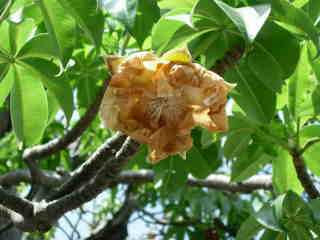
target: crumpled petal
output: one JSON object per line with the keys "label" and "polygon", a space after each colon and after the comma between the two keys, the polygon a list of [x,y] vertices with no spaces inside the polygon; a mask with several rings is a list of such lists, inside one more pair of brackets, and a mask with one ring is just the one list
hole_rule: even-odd
{"label": "crumpled petal", "polygon": [[101,105],[101,116],[106,127],[123,132],[139,142],[149,145],[149,159],[153,164],[174,154],[185,154],[192,146],[191,130],[195,126],[200,126],[214,132],[228,130],[228,121],[225,110],[228,92],[235,86],[224,81],[222,77],[206,69],[200,65],[192,62],[191,56],[187,48],[167,52],[160,58],[149,52],[139,52],[126,58],[113,56],[107,58],[107,64],[112,74],[112,78]]}

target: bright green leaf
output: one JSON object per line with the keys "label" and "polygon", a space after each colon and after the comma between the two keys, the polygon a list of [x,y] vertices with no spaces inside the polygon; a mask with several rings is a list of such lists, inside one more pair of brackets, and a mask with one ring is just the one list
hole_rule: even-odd
{"label": "bright green leaf", "polygon": [[55,56],[58,57],[57,53],[56,52],[48,34],[44,33],[35,36],[25,43],[25,44],[20,50],[18,53],[17,57],[20,59],[27,58],[45,58],[50,59]]}
{"label": "bright green leaf", "polygon": [[4,71],[0,73],[0,107],[2,106],[10,92],[14,83],[14,69],[8,67],[10,66],[6,65],[4,67]]}
{"label": "bright green leaf", "polygon": [[303,188],[297,176],[293,163],[293,161],[288,153],[283,150],[279,150],[278,156],[272,161],[272,171],[273,171],[272,175],[273,187],[274,185],[276,191],[280,194],[288,191],[291,190],[299,194],[303,193]]}
{"label": "bright green leaf", "polygon": [[74,47],[76,38],[75,37],[76,22],[60,4],[57,0],[39,0],[37,2],[41,10],[47,30],[49,34],[56,53],[60,58],[63,63],[65,64],[67,60],[70,56]]}
{"label": "bright green leaf", "polygon": [[25,58],[24,63],[27,63],[30,70],[34,72],[34,74],[38,75],[39,79],[43,82],[44,86],[48,88],[53,95],[55,96],[65,115],[68,122],[71,118],[73,113],[74,107],[73,96],[72,89],[69,82],[60,77],[55,77],[59,70],[59,68],[54,64],[46,60],[40,59],[34,59],[26,60]]}
{"label": "bright green leaf", "polygon": [[11,68],[14,68],[14,72],[15,80],[10,100],[10,108],[13,128],[18,140],[28,146],[38,143],[41,139],[44,131],[47,125],[48,115],[48,104],[45,90],[40,80],[29,70],[19,65],[16,65]]}

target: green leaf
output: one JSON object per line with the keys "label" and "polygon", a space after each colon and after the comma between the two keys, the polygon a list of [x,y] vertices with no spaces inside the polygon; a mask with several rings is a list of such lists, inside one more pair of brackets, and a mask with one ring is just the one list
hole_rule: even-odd
{"label": "green leaf", "polygon": [[234,68],[227,71],[224,76],[226,81],[236,83],[238,84],[232,94],[233,98],[246,113],[248,117],[258,122],[264,123],[268,123],[273,117],[275,112],[276,102],[276,95],[257,79],[253,72],[250,69],[244,60],[234,67]]}
{"label": "green leaf", "polygon": [[173,10],[162,16],[161,18],[155,25],[152,32],[152,48],[160,53],[164,51],[162,50],[167,44],[175,33],[179,29],[186,24],[186,23],[175,18],[172,19],[171,17],[176,16],[188,16],[185,12],[185,10]]}
{"label": "green leaf", "polygon": [[282,232],[281,226],[280,226],[277,218],[276,217],[275,212],[273,207],[268,205],[265,205],[256,213],[254,215],[256,219],[261,225],[270,230],[278,232]]}
{"label": "green leaf", "polygon": [[[320,143],[316,143],[318,144],[315,144],[311,147],[307,149],[307,150],[304,154],[304,159],[307,166],[311,171],[314,174],[318,176],[320,176],[320,166],[319,162],[320,148]],[[317,136],[319,139],[320,135]]]}
{"label": "green leaf", "polygon": [[303,188],[298,178],[292,161],[293,161],[288,153],[283,150],[279,150],[278,156],[272,161],[272,176],[273,186],[274,186],[277,193],[280,194],[288,191],[291,190],[299,194],[303,193]]}
{"label": "green leaf", "polygon": [[293,6],[292,4],[285,0],[271,0],[273,13],[273,16],[280,21],[294,26],[308,34],[310,38],[313,42],[319,51],[320,44],[319,46],[319,36],[317,28],[314,26],[312,21],[308,15],[302,10]]}
{"label": "green leaf", "polygon": [[272,231],[270,230],[266,230],[262,236],[260,240],[286,240],[286,237],[285,233],[281,233]]}
{"label": "green leaf", "polygon": [[302,127],[300,133],[300,137],[308,139],[309,138],[315,138],[320,137],[320,124],[316,123],[312,124],[305,126]]}
{"label": "green leaf", "polygon": [[55,96],[49,91],[47,91],[48,107],[48,125],[53,121],[56,115],[59,110],[59,104]]}
{"label": "green leaf", "polygon": [[263,154],[262,148],[258,148],[255,144],[254,146],[250,146],[249,150],[241,155],[239,157],[232,165],[232,167],[231,180],[235,182],[240,182],[245,180],[257,173],[266,163],[271,162],[272,158],[268,155],[264,153]]}
{"label": "green leaf", "polygon": [[245,151],[248,146],[251,139],[251,134],[253,133],[252,129],[240,129],[233,131],[228,134],[227,139],[224,145],[224,154],[227,159],[231,159],[235,157],[239,156]]}
{"label": "green leaf", "polygon": [[211,168],[208,163],[208,162],[201,152],[197,147],[193,146],[187,153],[187,157],[186,161],[188,162],[189,166],[190,173],[195,177],[198,178],[204,178],[208,176],[211,172]]}
{"label": "green leaf", "polygon": [[259,32],[267,19],[271,11],[271,7],[270,4],[263,4],[254,6],[238,8],[234,8],[219,0],[214,0],[215,2],[225,13],[237,27],[240,32],[251,42],[253,42]]}
{"label": "green leaf", "polygon": [[255,50],[249,53],[247,57],[248,59],[248,65],[255,76],[258,79],[269,89],[274,92],[280,92],[285,79],[280,65],[270,53],[264,49],[262,45],[257,44]]}
{"label": "green leaf", "polygon": [[160,17],[160,10],[157,4],[157,1],[153,0],[108,0],[105,4],[107,11],[126,26],[126,27],[131,34],[137,41],[140,47],[141,47],[144,41],[148,36],[153,26],[158,20]]}
{"label": "green leaf", "polygon": [[97,0],[80,0],[82,1],[74,0],[58,0],[60,4],[64,7],[67,12],[72,15],[84,31],[94,45],[95,44],[98,48],[101,44],[102,40],[102,36],[104,29],[104,18],[102,12],[98,7]]}
{"label": "green leaf", "polygon": [[236,240],[247,240],[257,236],[258,232],[262,230],[264,228],[259,224],[261,223],[257,222],[254,216],[250,216],[241,226],[238,232],[237,233]]}
{"label": "green leaf", "polygon": [[48,116],[48,105],[46,93],[40,80],[29,70],[19,65],[14,65],[13,68],[15,80],[10,100],[10,108],[13,128],[18,140],[28,146],[38,143],[41,139],[47,124]]}
{"label": "green leaf", "polygon": [[[289,77],[294,71],[299,60],[300,52],[300,46],[298,40],[294,36],[294,35],[278,25],[271,22],[266,22],[261,32],[257,37],[256,42],[266,51],[271,54],[278,63],[281,68],[283,75],[282,77],[285,79]],[[281,42],[285,42],[287,44],[278,44]]]}
{"label": "green leaf", "polygon": [[309,229],[313,224],[313,215],[311,210],[307,204],[295,193],[290,191],[284,195],[286,196],[281,197],[282,201],[276,201],[277,216],[282,225],[286,230],[289,234],[290,239],[294,239],[296,240],[303,239],[307,239],[305,240],[311,239],[311,235]]}
{"label": "green leaf", "polygon": [[2,106],[10,92],[12,88],[14,81],[14,70],[7,65],[4,66],[4,71],[0,73],[0,107]]}
{"label": "green leaf", "polygon": [[320,15],[320,2],[317,0],[309,0],[308,9],[309,11],[309,15],[311,19],[312,19],[314,23],[318,23],[316,22],[319,21],[319,19],[318,19]]}
{"label": "green leaf", "polygon": [[319,83],[313,92],[312,95],[312,101],[314,110],[314,114],[317,115],[319,115],[320,113],[320,85]]}
{"label": "green leaf", "polygon": [[197,16],[203,18],[209,19],[214,25],[222,27],[227,23],[229,22],[229,20],[226,16],[226,15],[219,7],[215,2],[214,0],[198,0],[198,1],[195,5],[192,11],[192,16]]}
{"label": "green leaf", "polygon": [[312,199],[309,204],[310,209],[311,208],[315,221],[319,224],[320,222],[320,199]]}
{"label": "green leaf", "polygon": [[73,48],[75,44],[76,36],[75,37],[76,22],[60,4],[57,0],[39,0],[37,2],[41,10],[42,14],[44,18],[45,25],[48,32],[56,53],[59,57],[61,61],[65,64],[71,55]]}
{"label": "green leaf", "polygon": [[16,23],[11,23],[10,28],[10,37],[11,47],[12,53],[16,54],[19,50],[25,43],[28,39],[32,37],[34,33],[33,31],[35,30],[35,26],[34,22],[30,19],[24,19],[21,23],[15,24]]}
{"label": "green leaf", "polygon": [[291,113],[294,118],[305,115],[312,113],[312,104],[309,100],[310,95],[307,89],[310,82],[310,77],[311,67],[309,63],[309,59],[307,45],[305,44],[301,50],[301,54],[300,59],[294,74],[290,77],[289,82],[289,108]]}
{"label": "green leaf", "polygon": [[187,168],[188,166],[187,161],[178,156],[171,156],[166,159],[155,165],[153,169],[154,169],[156,175],[155,178],[157,180],[161,179],[162,183],[161,190],[165,193],[178,194],[177,190],[182,188],[185,184],[187,180],[188,172]]}
{"label": "green leaf", "polygon": [[26,58],[43,58],[52,59],[52,57],[59,57],[56,52],[48,34],[44,33],[35,36],[25,43],[23,46],[19,51],[17,55],[17,58],[21,59]]}
{"label": "green leaf", "polygon": [[46,60],[40,59],[25,59],[23,63],[26,63],[28,68],[41,80],[46,88],[54,95],[62,109],[66,117],[68,122],[71,118],[73,113],[74,107],[73,96],[73,92],[69,82],[61,77],[54,77],[59,72],[59,68],[53,63]]}
{"label": "green leaf", "polygon": [[163,9],[171,9],[180,8],[191,9],[193,7],[197,0],[163,0],[158,3],[160,8]]}

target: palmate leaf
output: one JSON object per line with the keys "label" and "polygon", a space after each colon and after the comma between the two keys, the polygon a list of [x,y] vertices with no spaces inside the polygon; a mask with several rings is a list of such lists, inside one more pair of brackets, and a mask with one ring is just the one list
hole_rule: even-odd
{"label": "palmate leaf", "polygon": [[27,146],[35,144],[39,142],[47,125],[48,115],[48,105],[46,93],[41,81],[39,80],[37,76],[21,65],[16,64],[11,66],[14,77],[14,83],[10,100],[10,109],[13,128],[19,142],[20,142]]}
{"label": "palmate leaf", "polygon": [[74,108],[73,94],[72,89],[69,82],[62,78],[56,77],[55,76],[59,71],[59,67],[54,64],[53,63],[43,59],[31,58],[33,59],[24,59],[23,63],[26,64],[25,67],[27,69],[35,75],[36,75],[38,80],[42,81],[43,85],[47,88],[56,99],[62,109],[67,120],[69,122],[72,116]]}

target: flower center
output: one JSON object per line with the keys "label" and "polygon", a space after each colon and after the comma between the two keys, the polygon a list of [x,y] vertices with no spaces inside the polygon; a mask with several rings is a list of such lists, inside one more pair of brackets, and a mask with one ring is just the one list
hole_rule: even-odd
{"label": "flower center", "polygon": [[169,96],[167,97],[158,97],[152,98],[149,102],[147,107],[148,111],[147,112],[150,118],[153,122],[152,125],[156,125],[163,124],[167,125],[169,127],[173,127],[180,121],[182,116],[185,111],[185,108],[181,98],[174,96]]}

